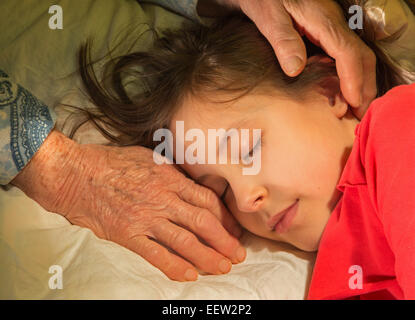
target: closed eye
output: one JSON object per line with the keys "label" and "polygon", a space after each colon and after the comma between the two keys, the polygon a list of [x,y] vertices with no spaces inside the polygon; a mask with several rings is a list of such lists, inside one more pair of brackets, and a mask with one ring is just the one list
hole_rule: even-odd
{"label": "closed eye", "polygon": [[255,145],[243,159],[245,161],[249,161],[249,159],[253,157],[254,153],[258,148],[262,147],[264,142],[263,141],[264,134],[262,130],[261,129],[261,133],[260,140],[259,138]]}
{"label": "closed eye", "polygon": [[229,183],[228,182],[221,196],[220,195],[220,199],[224,202],[225,202],[224,200],[229,187]]}

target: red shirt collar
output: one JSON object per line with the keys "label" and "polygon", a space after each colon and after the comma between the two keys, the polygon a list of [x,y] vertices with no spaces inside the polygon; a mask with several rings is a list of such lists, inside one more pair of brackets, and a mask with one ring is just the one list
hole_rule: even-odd
{"label": "red shirt collar", "polygon": [[345,186],[349,186],[366,184],[366,177],[361,155],[360,142],[360,122],[356,127],[354,133],[356,138],[355,138],[352,150],[346,163],[336,188],[343,193]]}

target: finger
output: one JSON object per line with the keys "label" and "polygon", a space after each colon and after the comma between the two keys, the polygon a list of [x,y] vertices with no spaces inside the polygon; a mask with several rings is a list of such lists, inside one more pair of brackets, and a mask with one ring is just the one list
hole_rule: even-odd
{"label": "finger", "polygon": [[376,89],[376,61],[372,52],[356,34],[349,29],[345,21],[331,21],[329,17],[325,17],[326,23],[321,25],[319,32],[319,40],[322,47],[328,55],[335,59],[337,72],[340,80],[340,85],[343,96],[352,107],[357,108],[365,108]]}
{"label": "finger", "polygon": [[377,93],[376,78],[376,58],[369,48],[368,49],[364,44],[360,49],[358,48],[349,53],[339,54],[335,57],[337,70],[340,80],[340,84],[343,95],[352,107],[356,108],[355,113],[358,118],[361,119],[366,111],[370,103],[375,97]]}
{"label": "finger", "polygon": [[294,26],[290,16],[280,2],[274,2],[270,6],[270,2],[248,1],[243,10],[248,17],[253,21],[264,36],[265,36],[272,46],[279,62],[284,72],[290,76],[296,76],[301,73],[305,66],[307,60],[306,49],[303,41],[300,35]]}
{"label": "finger", "polygon": [[336,60],[336,66],[340,81],[341,90],[344,97],[352,107],[365,109],[376,94],[376,62],[373,53],[359,37],[350,29],[340,6],[335,1],[304,1],[300,3],[286,1],[285,6],[288,13],[295,17],[296,21],[301,27],[305,29],[307,37],[314,43],[318,43],[325,51],[330,56]]}
{"label": "finger", "polygon": [[198,273],[194,266],[185,260],[170,252],[162,246],[154,241],[149,239],[145,236],[138,236],[130,240],[127,247],[141,256],[151,264],[163,272],[166,276],[172,280],[181,281],[195,281],[198,277]]}
{"label": "finger", "polygon": [[359,107],[358,113],[358,118],[361,119],[367,110],[371,102],[376,98],[378,91],[377,92],[376,69],[376,56],[373,51],[370,49],[364,51],[363,66],[364,74],[365,80],[364,78],[363,95],[363,105]]}
{"label": "finger", "polygon": [[343,50],[335,54],[334,58],[336,61],[336,67],[337,71],[340,81],[340,85],[341,91],[344,97],[352,107],[357,108],[362,106],[363,101],[362,94],[364,77],[363,74],[363,63],[361,55],[359,49],[356,48],[347,52]]}
{"label": "finger", "polygon": [[193,182],[189,184],[177,195],[182,199],[188,203],[200,208],[204,208],[208,210],[217,217],[227,231],[228,231],[238,239],[242,234],[242,228],[233,216],[229,212],[226,208],[223,203],[217,195],[211,190],[203,186],[197,184]]}
{"label": "finger", "polygon": [[245,258],[246,252],[237,239],[229,235],[223,226],[215,216],[211,212],[206,209],[195,207],[185,202],[182,201],[176,204],[176,210],[174,214],[174,222],[186,228],[205,241],[210,246],[223,255],[228,258],[234,263],[242,262]]}
{"label": "finger", "polygon": [[231,262],[227,258],[201,243],[194,234],[170,222],[166,221],[158,224],[151,229],[152,234],[157,241],[172,249],[194,265],[199,269],[210,274],[221,274],[228,273],[232,266]]}

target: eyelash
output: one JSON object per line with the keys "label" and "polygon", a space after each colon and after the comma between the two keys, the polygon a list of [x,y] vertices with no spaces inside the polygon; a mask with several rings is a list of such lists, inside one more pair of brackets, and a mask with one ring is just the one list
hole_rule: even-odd
{"label": "eyelash", "polygon": [[261,134],[260,138],[255,145],[243,159],[245,160],[249,160],[247,159],[250,155],[251,158],[253,156],[253,152],[259,147],[259,142],[261,142],[261,148],[263,145],[263,140],[264,134],[263,136],[263,132],[261,129]]}
{"label": "eyelash", "polygon": [[[246,158],[253,155],[253,151],[259,146],[259,141],[261,141],[261,148],[264,144],[263,140],[264,134],[263,136],[263,131],[261,131],[261,135],[260,139],[256,144],[250,151],[247,156],[244,157]],[[228,190],[229,186],[230,186],[228,182],[220,198],[223,202],[225,202],[224,199]]]}
{"label": "eyelash", "polygon": [[224,199],[226,195],[227,191],[229,187],[229,183],[228,182],[221,196],[220,195],[220,199],[222,200],[223,203],[224,201]]}

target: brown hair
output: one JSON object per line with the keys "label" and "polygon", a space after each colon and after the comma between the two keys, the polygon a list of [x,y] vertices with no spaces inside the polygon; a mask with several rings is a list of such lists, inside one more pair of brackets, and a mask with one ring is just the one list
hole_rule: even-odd
{"label": "brown hair", "polygon": [[[167,30],[160,37],[154,32],[154,46],[147,52],[134,52],[111,59],[104,68],[102,81],[98,81],[91,61],[89,41],[82,45],[79,51],[80,74],[88,95],[93,103],[97,106],[96,110],[81,110],[86,117],[71,131],[70,138],[80,126],[88,120],[92,121],[102,134],[111,141],[121,146],[140,145],[151,148],[155,147],[152,136],[155,130],[167,127],[174,113],[178,108],[186,95],[209,96],[208,92],[219,93],[231,93],[236,100],[262,84],[267,83],[280,92],[287,94],[294,99],[301,99],[309,88],[325,78],[337,74],[334,65],[323,63],[310,63],[300,75],[293,78],[286,76],[280,67],[271,46],[251,21],[242,14],[233,13],[230,15],[219,19],[210,26],[190,24],[179,30]],[[377,67],[379,96],[395,85],[405,82],[399,71],[376,46],[371,46],[379,56]],[[306,41],[308,57],[323,51]],[[363,40],[368,39],[362,34]]]}

